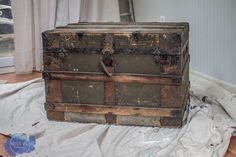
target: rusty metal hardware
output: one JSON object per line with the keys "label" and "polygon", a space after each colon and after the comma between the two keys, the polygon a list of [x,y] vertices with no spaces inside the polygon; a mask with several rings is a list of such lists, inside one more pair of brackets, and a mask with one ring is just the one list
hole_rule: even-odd
{"label": "rusty metal hardware", "polygon": [[161,60],[160,53],[159,49],[157,47],[156,49],[153,53],[154,60],[156,64],[159,64]]}
{"label": "rusty metal hardware", "polygon": [[50,80],[52,77],[50,73],[48,72],[43,72],[42,77],[44,78],[42,79]]}
{"label": "rusty metal hardware", "polygon": [[104,54],[103,57],[103,62],[105,65],[106,66],[113,66],[113,58],[111,54]]}
{"label": "rusty metal hardware", "polygon": [[182,81],[182,77],[178,76],[173,76],[172,79],[173,83],[176,84],[180,84]]}
{"label": "rusty metal hardware", "polygon": [[156,55],[155,54],[154,59],[155,63],[158,64],[159,64],[161,59],[160,60],[160,56]]}
{"label": "rusty metal hardware", "polygon": [[58,56],[60,59],[64,59],[65,57],[65,53],[64,52],[60,52],[59,51]]}
{"label": "rusty metal hardware", "polygon": [[136,31],[132,33],[132,35],[134,39],[134,41],[136,41],[137,42],[140,37],[140,32]]}
{"label": "rusty metal hardware", "polygon": [[42,32],[42,38],[45,40],[49,39],[48,38],[48,34],[44,32],[43,34]]}
{"label": "rusty metal hardware", "polygon": [[114,53],[113,44],[113,36],[110,34],[105,34],[103,43],[102,54],[113,54]]}
{"label": "rusty metal hardware", "polygon": [[83,38],[84,33],[82,32],[78,33],[77,32],[78,39],[80,42]]}
{"label": "rusty metal hardware", "polygon": [[44,105],[45,110],[47,111],[51,111],[55,109],[55,105],[52,103],[46,102]]}

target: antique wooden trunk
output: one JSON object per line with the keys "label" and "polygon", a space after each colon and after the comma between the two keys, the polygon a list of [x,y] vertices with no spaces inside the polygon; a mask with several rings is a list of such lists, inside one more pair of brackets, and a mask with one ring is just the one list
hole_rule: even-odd
{"label": "antique wooden trunk", "polygon": [[128,23],[124,24],[118,23],[78,23],[76,24],[70,24],[64,27],[59,27],[54,30],[44,32],[43,35],[44,66],[43,77],[45,81],[46,99],[45,108],[47,112],[48,119],[53,120],[66,121],[104,123],[123,125],[156,126],[159,127],[181,127],[184,123],[188,112],[189,94],[189,28],[188,23]]}

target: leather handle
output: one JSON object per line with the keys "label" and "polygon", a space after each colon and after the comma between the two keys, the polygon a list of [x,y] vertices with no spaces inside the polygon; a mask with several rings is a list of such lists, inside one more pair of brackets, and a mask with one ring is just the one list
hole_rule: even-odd
{"label": "leather handle", "polygon": [[108,77],[111,77],[112,75],[112,73],[110,73],[103,61],[100,61],[100,64],[102,68]]}

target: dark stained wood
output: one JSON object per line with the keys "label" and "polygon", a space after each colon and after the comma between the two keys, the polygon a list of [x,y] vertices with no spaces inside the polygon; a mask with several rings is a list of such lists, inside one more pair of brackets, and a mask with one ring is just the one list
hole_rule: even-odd
{"label": "dark stained wood", "polygon": [[[110,44],[112,51],[117,57],[120,54],[140,54],[155,55],[154,59],[157,64],[157,68],[161,63],[161,71],[157,70],[159,74],[181,74],[185,61],[184,52],[188,53],[188,51],[184,51],[188,43],[188,23],[143,23],[139,25],[130,23],[125,25],[121,24],[111,23],[106,25],[103,23],[94,23],[99,25],[96,27],[88,23],[89,24],[79,24],[75,27],[67,26],[67,29],[57,29],[53,31],[48,31],[43,34],[44,52],[45,56],[48,55],[45,60],[45,70],[58,71],[59,64],[70,64],[67,62],[72,62],[71,68],[78,69],[80,72],[80,66],[85,67],[87,64],[78,66],[72,64],[76,62],[76,58],[80,58],[78,53],[87,54],[101,54],[107,42],[103,43],[106,35],[112,36],[112,40]],[[67,60],[67,56],[73,55],[71,54],[79,56],[72,58],[75,61]],[[55,60],[54,63],[50,64],[50,60]],[[62,62],[59,56],[64,56]],[[141,66],[145,61],[139,61]],[[50,59],[53,55],[55,59]],[[119,32],[115,26],[118,26]],[[99,31],[103,28],[103,32]],[[127,31],[126,27],[130,28]],[[151,62],[145,62],[150,64]],[[152,69],[149,66],[148,69]],[[93,69],[97,71],[97,68]],[[90,72],[86,70],[85,72]]]}
{"label": "dark stained wood", "polygon": [[59,70],[57,71],[61,70],[61,67],[60,58],[56,55],[54,53],[50,54],[45,54],[44,52],[43,56],[44,64],[43,62],[44,68],[44,69],[50,71],[55,70]]}
{"label": "dark stained wood", "polygon": [[166,85],[162,85],[161,88],[161,106],[164,107],[181,107],[183,105],[183,101],[182,96],[184,93],[181,93],[181,86]]}
{"label": "dark stained wood", "polygon": [[110,112],[106,114],[105,115],[106,123],[111,124],[116,124],[117,122],[117,115],[115,115]]}
{"label": "dark stained wood", "polygon": [[161,125],[161,126],[168,127],[181,127],[183,122],[183,119],[181,118],[165,117],[163,119],[162,117],[160,121]]}

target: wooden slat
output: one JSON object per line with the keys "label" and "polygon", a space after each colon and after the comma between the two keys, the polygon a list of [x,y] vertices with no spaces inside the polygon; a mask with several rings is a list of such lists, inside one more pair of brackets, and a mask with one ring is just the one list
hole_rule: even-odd
{"label": "wooden slat", "polygon": [[100,22],[95,22],[85,23],[81,22],[83,23],[75,23],[67,25],[68,26],[57,27],[56,30],[65,29],[104,29],[104,28],[108,29],[120,29],[118,30],[127,29],[140,29],[144,30],[149,29],[184,29],[187,31],[189,31],[189,24],[187,23],[181,23],[165,22],[145,22],[127,23],[120,23],[108,22],[104,23]]}
{"label": "wooden slat", "polygon": [[181,49],[180,54],[184,54],[183,53],[189,44],[189,39],[187,39],[183,45]]}
{"label": "wooden slat", "polygon": [[53,111],[62,112],[77,112],[82,113],[80,112],[87,113],[102,114],[106,114],[111,113],[115,115],[124,115],[122,116],[128,115],[126,116],[134,115],[139,116],[137,115],[144,116],[149,116],[168,117],[182,117],[183,111],[183,109],[173,108],[152,108],[136,107],[132,107],[114,106],[110,106],[86,104],[82,104],[62,103],[54,103],[55,107]]}
{"label": "wooden slat", "polygon": [[[188,23],[180,22],[176,23],[170,22],[134,22],[136,23],[124,22],[120,23],[114,22],[108,22],[104,23],[100,22],[88,22],[90,23],[84,22],[80,22],[78,23],[73,23],[63,27],[105,27],[112,27],[116,26],[123,27],[162,27],[169,28],[167,27],[184,28],[188,28]],[[61,27],[57,27],[60,28],[62,28]]]}
{"label": "wooden slat", "polygon": [[46,101],[49,102],[62,102],[62,95],[61,80],[45,80],[45,85]]}
{"label": "wooden slat", "polygon": [[[125,74],[119,75],[117,74],[111,77],[108,77],[104,75],[94,74],[77,73],[71,72],[49,72],[49,74],[51,79],[71,80],[77,80],[96,81],[104,81],[108,82],[110,81],[124,83],[135,83],[154,84],[166,84],[173,85],[173,84],[177,85],[181,84],[181,81],[176,83],[175,82],[171,76],[165,75],[167,76],[149,75],[141,75],[143,74],[137,75],[133,75]],[[179,77],[181,80],[181,76],[176,76]],[[44,73],[48,73],[48,72],[44,72]]]}
{"label": "wooden slat", "polygon": [[164,85],[161,85],[161,94],[160,92],[161,98],[161,107],[170,107],[168,108],[175,107],[179,107],[183,106],[183,102],[181,90],[181,86]]}
{"label": "wooden slat", "polygon": [[52,32],[48,32],[48,34],[61,33],[76,33],[80,32],[85,33],[88,35],[91,34],[93,35],[97,33],[99,34],[102,33],[108,33],[125,34],[129,33],[131,34],[136,31],[137,31],[143,34],[156,33],[179,33],[183,32],[183,29],[176,29],[172,28],[168,29],[158,28],[150,28],[146,29],[140,28],[126,28],[122,29],[118,28],[113,29],[107,28],[80,28],[82,29],[77,28],[73,29],[69,28],[65,29],[56,29]]}
{"label": "wooden slat", "polygon": [[105,82],[105,104],[108,105],[115,105],[115,87],[114,82]]}

